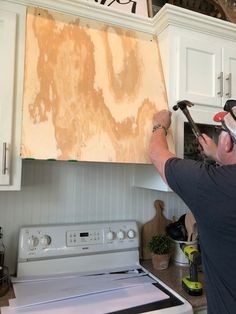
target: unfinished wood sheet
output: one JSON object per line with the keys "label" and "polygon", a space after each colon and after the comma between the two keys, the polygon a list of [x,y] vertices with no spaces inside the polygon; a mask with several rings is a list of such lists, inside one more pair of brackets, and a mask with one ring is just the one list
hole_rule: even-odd
{"label": "unfinished wood sheet", "polygon": [[98,22],[69,15],[65,15],[36,8],[29,8],[27,18],[26,48],[23,111],[22,150],[22,158],[94,161],[134,163],[149,163],[147,152],[152,126],[152,117],[156,109],[168,108],[160,58],[156,39],[151,35],[120,28]]}

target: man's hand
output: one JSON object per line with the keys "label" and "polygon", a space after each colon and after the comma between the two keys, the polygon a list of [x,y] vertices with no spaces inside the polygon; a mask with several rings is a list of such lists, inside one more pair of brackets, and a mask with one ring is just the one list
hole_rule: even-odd
{"label": "man's hand", "polygon": [[199,144],[201,145],[203,152],[206,156],[211,158],[216,161],[217,161],[217,146],[213,140],[205,134],[202,134],[202,136],[198,137]]}
{"label": "man's hand", "polygon": [[162,110],[154,114],[153,121],[153,125],[160,124],[166,128],[166,130],[170,127],[171,121],[171,112],[167,110]]}

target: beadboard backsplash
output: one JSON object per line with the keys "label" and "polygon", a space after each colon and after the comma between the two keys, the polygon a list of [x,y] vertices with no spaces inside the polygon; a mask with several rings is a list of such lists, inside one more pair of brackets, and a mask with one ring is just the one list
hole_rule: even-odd
{"label": "beadboard backsplash", "polygon": [[171,218],[174,214],[177,218],[186,212],[187,208],[183,202],[173,193],[162,192],[137,188],[133,187],[134,169],[137,165],[128,164],[96,163],[79,163],[44,161],[23,161],[22,186],[22,190],[18,192],[0,192],[0,224],[3,228],[6,251],[5,264],[9,267],[11,275],[16,271],[16,265],[19,228],[24,225],[41,224],[74,223],[97,221],[128,219],[133,219],[137,221],[141,224],[146,222],[154,217],[155,211],[153,203],[156,199],[164,200],[165,205],[165,217]]}

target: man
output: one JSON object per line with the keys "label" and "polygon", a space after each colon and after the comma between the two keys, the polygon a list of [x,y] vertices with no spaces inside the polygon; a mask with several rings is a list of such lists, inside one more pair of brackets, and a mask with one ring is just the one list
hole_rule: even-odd
{"label": "man", "polygon": [[155,114],[153,120],[154,123],[153,132],[150,143],[149,154],[151,160],[164,181],[169,185],[171,189],[179,195],[193,213],[197,222],[204,273],[207,300],[208,314],[217,314],[236,313],[236,195],[236,101],[229,100],[224,107],[225,112],[216,115],[215,120],[220,121],[222,127],[217,146],[210,137],[204,134],[198,138],[200,144],[205,155],[216,160],[220,166],[208,165],[203,162],[177,158],[176,155],[169,151],[166,139],[166,134],[171,122],[171,113],[166,110],[161,111]]}

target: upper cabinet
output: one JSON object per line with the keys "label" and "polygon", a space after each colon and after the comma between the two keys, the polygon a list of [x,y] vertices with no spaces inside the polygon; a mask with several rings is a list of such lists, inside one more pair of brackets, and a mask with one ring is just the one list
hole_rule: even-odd
{"label": "upper cabinet", "polygon": [[188,99],[199,105],[206,105],[216,107],[222,107],[228,98],[236,97],[236,50],[235,43],[227,40],[217,40],[214,37],[201,35],[202,36],[197,36],[191,31],[188,37],[182,36],[179,37],[178,48],[179,52],[178,57],[179,68],[177,78],[179,84],[177,88],[176,99]]}
{"label": "upper cabinet", "polygon": [[19,190],[21,185],[21,169],[20,146],[21,120],[22,102],[23,80],[24,43],[25,7],[13,4],[7,4],[1,1],[0,6],[0,36],[1,40],[0,47],[0,66],[1,70],[0,81],[0,190]]}
{"label": "upper cabinet", "polygon": [[[169,106],[170,111],[179,100],[188,100],[196,104],[190,110],[190,114],[196,123],[205,124],[209,125],[214,124],[213,115],[224,107],[225,101],[229,98],[236,98],[236,25],[232,23],[227,22],[191,11],[178,7],[169,5],[165,5],[157,14],[154,18],[154,22],[161,56]],[[144,166],[136,167],[136,173],[134,185],[146,188],[166,191],[170,190],[155,171],[153,166],[146,165]],[[186,118],[181,110],[172,112],[172,127],[174,139],[175,151],[178,157],[183,158],[184,152],[184,122],[187,122]]]}
{"label": "upper cabinet", "polygon": [[226,100],[230,98],[236,97],[236,25],[231,23],[173,6],[165,6],[157,15],[158,18],[156,28],[164,72],[169,102],[170,106],[175,105],[176,101],[186,99],[191,101],[197,105],[198,109],[209,107],[210,110],[216,110],[216,108],[222,108]]}
{"label": "upper cabinet", "polygon": [[[236,98],[236,24],[224,21],[174,6],[165,6],[156,16],[157,20],[156,29],[162,62],[170,111],[177,101],[187,99],[196,105],[189,110],[196,123],[213,124],[213,115],[217,112],[222,109],[227,99],[232,98]],[[185,117],[181,111],[172,114],[175,149],[178,157],[183,157],[184,127]]]}
{"label": "upper cabinet", "polygon": [[22,158],[68,160],[133,163],[150,163],[147,154],[149,140],[152,128],[152,116],[157,109],[168,108],[165,86],[157,42],[155,35],[116,26],[86,18],[58,13],[40,8],[28,8],[27,17],[24,88],[23,105],[22,146],[21,154]]}

